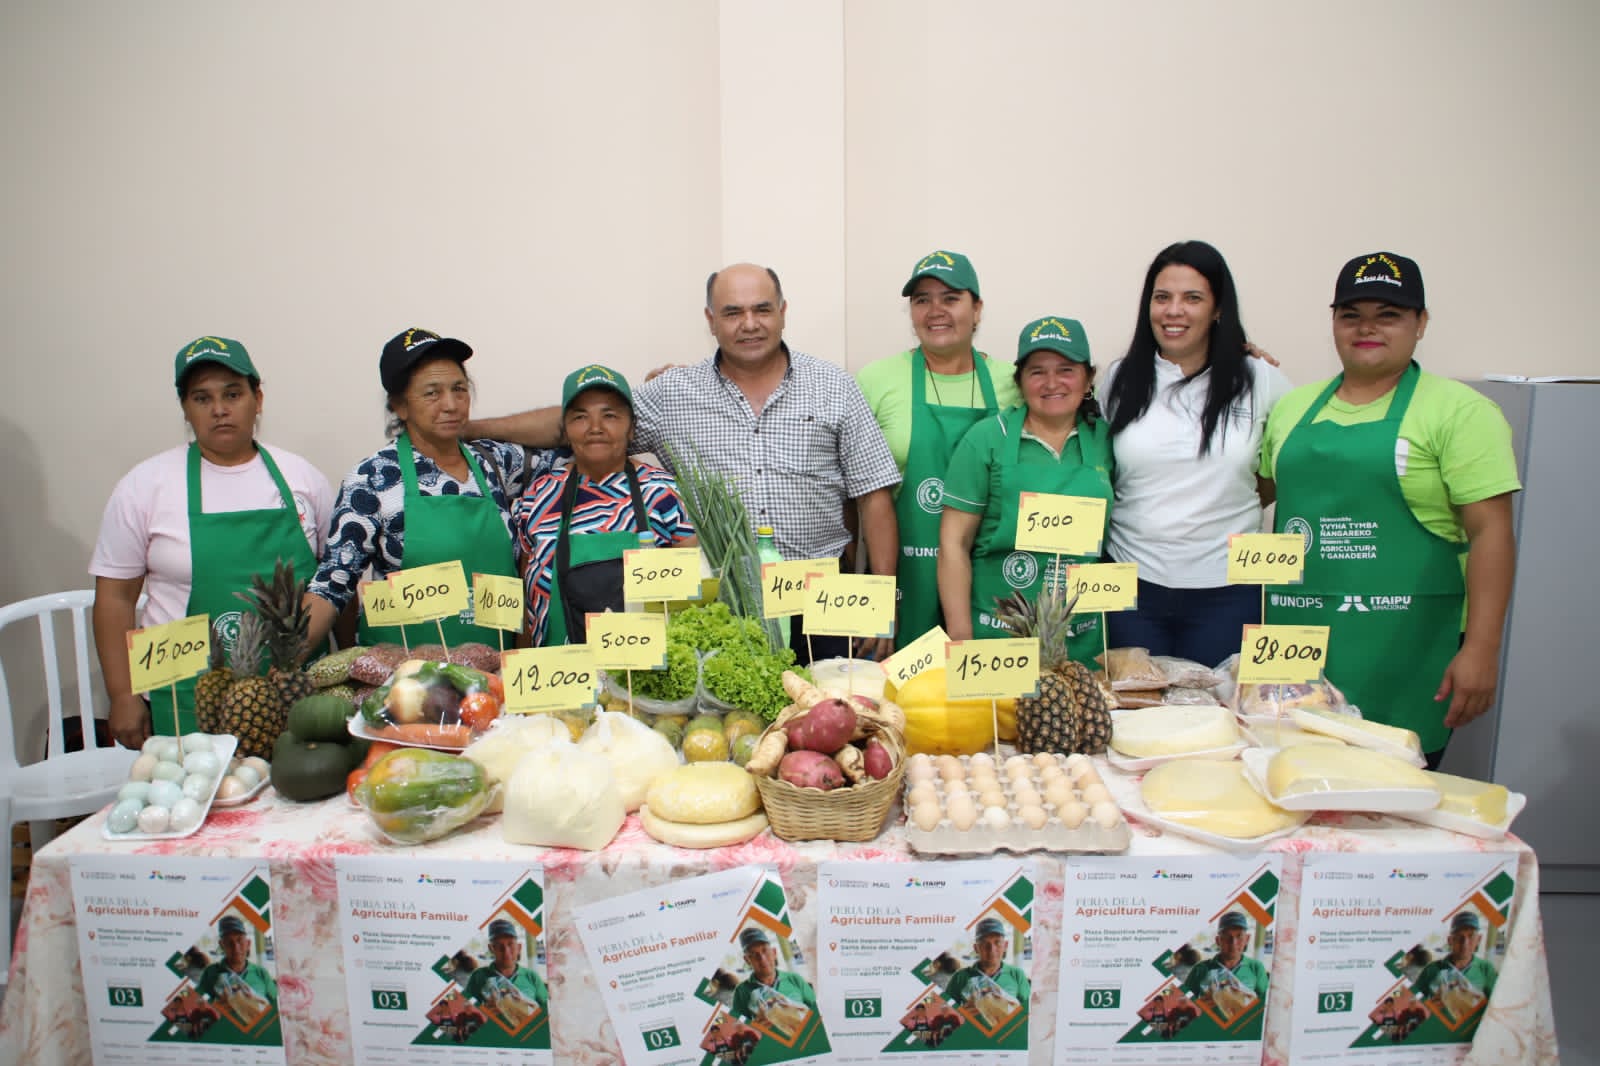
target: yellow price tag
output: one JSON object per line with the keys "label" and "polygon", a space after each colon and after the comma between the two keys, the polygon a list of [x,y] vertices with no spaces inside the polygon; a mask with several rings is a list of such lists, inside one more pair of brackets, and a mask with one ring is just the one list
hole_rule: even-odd
{"label": "yellow price tag", "polygon": [[474,616],[475,624],[518,633],[523,628],[524,618],[523,583],[516,577],[474,573],[472,578]]}
{"label": "yellow price tag", "polygon": [[950,699],[1005,699],[1037,694],[1040,665],[1040,651],[1038,638],[999,638],[951,642],[947,647],[946,668],[946,692]]}
{"label": "yellow price tag", "polygon": [[937,625],[882,663],[882,669],[891,683],[900,689],[919,674],[943,660],[945,646],[949,643],[949,637],[942,627]]}
{"label": "yellow price tag", "polygon": [[1292,533],[1280,534],[1257,533],[1253,534],[1235,534],[1229,537],[1228,560],[1226,581],[1230,584],[1299,584],[1303,581],[1305,540],[1301,535]]}
{"label": "yellow price tag", "polygon": [[1100,555],[1102,535],[1106,519],[1106,500],[1101,498],[1022,492],[1019,499],[1015,546],[1018,550],[1075,555]]}
{"label": "yellow price tag", "polygon": [[666,620],[664,615],[641,612],[606,612],[586,614],[587,645],[592,651],[594,664],[601,669],[654,671],[666,668]]}
{"label": "yellow price tag", "polygon": [[128,631],[126,637],[133,693],[142,693],[169,686],[193,676],[207,668],[210,651],[209,617],[203,613],[163,624]]}
{"label": "yellow price tag", "polygon": [[652,548],[631,550],[624,552],[624,575],[623,582],[624,600],[628,603],[669,600],[699,600],[701,595],[701,570],[698,548]]}
{"label": "yellow price tag", "polygon": [[361,581],[359,587],[363,610],[368,626],[394,626],[406,624],[414,621],[400,608],[394,592],[387,580],[371,581]]}
{"label": "yellow price tag", "polygon": [[1303,684],[1316,682],[1326,666],[1326,652],[1329,635],[1329,626],[1245,625],[1243,630],[1238,679],[1239,684]]}
{"label": "yellow price tag", "polygon": [[804,631],[814,635],[833,635],[868,639],[893,636],[896,602],[894,577],[854,574],[837,574],[813,579],[809,583],[803,616]]}
{"label": "yellow price tag", "polygon": [[838,575],[838,559],[820,559],[767,563],[762,566],[761,575],[764,616],[768,618],[787,617],[804,613],[808,578]]}
{"label": "yellow price tag", "polygon": [[1137,602],[1137,563],[1102,563],[1073,565],[1068,567],[1068,597],[1079,596],[1075,612],[1113,612],[1135,609]]}
{"label": "yellow price tag", "polygon": [[502,677],[506,694],[505,709],[511,713],[530,713],[569,710],[596,703],[597,670],[592,649],[585,643],[532,649],[508,650],[503,655]]}
{"label": "yellow price tag", "polygon": [[390,575],[389,581],[397,604],[408,622],[422,622],[458,616],[471,605],[471,599],[463,568],[459,560],[445,562],[402,570]]}

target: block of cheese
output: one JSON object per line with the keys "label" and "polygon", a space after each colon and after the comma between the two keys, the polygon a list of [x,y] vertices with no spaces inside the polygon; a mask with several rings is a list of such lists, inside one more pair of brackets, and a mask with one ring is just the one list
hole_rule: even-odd
{"label": "block of cheese", "polygon": [[1367,749],[1347,746],[1299,745],[1279,751],[1271,757],[1266,774],[1266,783],[1272,795],[1279,798],[1316,793],[1406,789],[1418,789],[1436,792],[1434,785],[1423,771],[1393,756]]}
{"label": "block of cheese", "polygon": [[744,819],[760,808],[759,794],[753,779],[743,768],[728,762],[685,763],[656,778],[648,790],[646,803],[656,816],[673,822],[697,824],[713,824]]}
{"label": "block of cheese", "polygon": [[700,824],[670,821],[656,816],[647,805],[640,809],[641,827],[654,839],[673,846],[698,849],[725,847],[744,842],[759,834],[768,827],[768,819],[764,813],[759,812],[740,819],[712,824]]}
{"label": "block of cheese", "polygon": [[1240,739],[1233,712],[1223,707],[1192,706],[1168,707],[1163,706],[1120,711],[1113,715],[1112,747],[1122,754],[1136,758],[1183,754],[1227,747]]}
{"label": "block of cheese", "polygon": [[1422,771],[1441,793],[1439,810],[1460,815],[1493,826],[1504,824],[1508,814],[1509,792],[1504,786],[1431,771]]}
{"label": "block of cheese", "polygon": [[1276,718],[1264,724],[1258,719],[1250,723],[1251,732],[1262,746],[1270,748],[1286,748],[1301,744],[1316,744],[1339,747],[1345,746],[1344,741],[1328,735],[1306,731],[1286,719]]}
{"label": "block of cheese", "polygon": [[1388,725],[1347,714],[1319,709],[1298,709],[1293,712],[1294,720],[1305,729],[1341,737],[1359,745],[1364,738],[1376,741],[1387,747],[1401,748],[1419,756],[1422,752],[1420,739],[1414,731]]}
{"label": "block of cheese", "polygon": [[1150,811],[1169,820],[1232,839],[1248,839],[1300,824],[1305,816],[1286,811],[1269,802],[1246,781],[1242,764],[1236,761],[1176,760],[1156,767],[1146,774],[1141,785],[1143,799]]}

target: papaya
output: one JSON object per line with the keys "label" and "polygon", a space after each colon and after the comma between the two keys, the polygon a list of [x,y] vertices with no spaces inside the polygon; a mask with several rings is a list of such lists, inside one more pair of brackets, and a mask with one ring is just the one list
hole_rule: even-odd
{"label": "papaya", "polygon": [[350,769],[350,751],[346,745],[324,741],[307,740],[290,731],[285,731],[279,737],[274,747],[270,777],[273,786],[283,797],[296,802],[311,802],[335,795],[344,789],[346,777]]}
{"label": "papaya", "polygon": [[318,692],[296,701],[289,710],[285,727],[303,741],[334,741],[342,743],[350,739],[347,723],[352,711],[351,704],[335,695]]}
{"label": "papaya", "polygon": [[366,809],[378,828],[393,839],[410,842],[432,839],[480,814],[488,799],[488,782],[481,767],[470,759],[429,749],[406,747],[389,752],[371,766],[365,779],[355,788],[355,799]]}

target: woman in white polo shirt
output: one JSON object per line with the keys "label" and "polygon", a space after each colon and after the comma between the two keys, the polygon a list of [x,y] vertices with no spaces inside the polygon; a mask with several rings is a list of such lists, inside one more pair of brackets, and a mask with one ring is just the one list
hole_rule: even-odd
{"label": "woman in white polo shirt", "polygon": [[1204,241],[1184,241],[1161,250],[1146,273],[1134,335],[1126,356],[1108,367],[1104,391],[1116,463],[1108,551],[1112,560],[1139,564],[1138,609],[1106,616],[1111,647],[1134,646],[1214,665],[1238,650],[1242,625],[1260,622],[1260,588],[1226,585],[1227,539],[1234,533],[1259,532],[1269,489],[1256,476],[1262,432],[1271,407],[1291,388],[1284,375],[1266,361],[1250,358],[1233,278],[1221,253]]}

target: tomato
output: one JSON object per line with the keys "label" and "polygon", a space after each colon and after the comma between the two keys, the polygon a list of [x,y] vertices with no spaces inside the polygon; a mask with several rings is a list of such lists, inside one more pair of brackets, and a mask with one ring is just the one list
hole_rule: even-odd
{"label": "tomato", "polygon": [[490,673],[485,675],[490,692],[498,704],[503,705],[505,701],[504,682],[500,674]]}
{"label": "tomato", "polygon": [[461,722],[466,725],[476,734],[487,730],[500,713],[500,705],[490,692],[473,692],[462,699],[459,710]]}
{"label": "tomato", "polygon": [[372,741],[365,757],[359,768],[362,771],[370,770],[383,756],[396,749],[399,745],[385,741]]}
{"label": "tomato", "polygon": [[347,776],[347,796],[351,804],[357,805],[354,795],[354,791],[366,777],[369,770],[363,765],[351,771]]}

